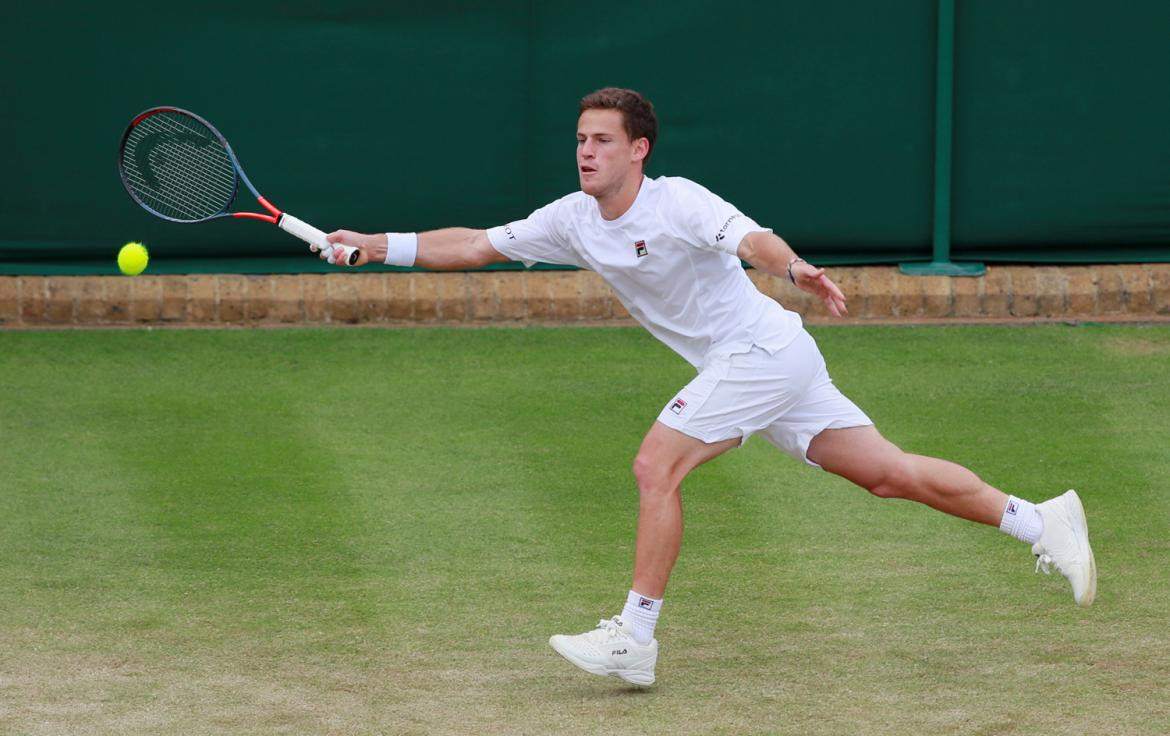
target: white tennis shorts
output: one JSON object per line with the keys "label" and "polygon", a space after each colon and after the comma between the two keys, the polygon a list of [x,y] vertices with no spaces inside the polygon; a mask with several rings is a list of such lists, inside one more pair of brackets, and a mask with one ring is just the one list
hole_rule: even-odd
{"label": "white tennis shorts", "polygon": [[798,459],[815,466],[807,457],[809,442],[823,430],[871,425],[872,421],[832,383],[823,358],[812,336],[802,329],[792,343],[773,354],[757,346],[748,352],[711,358],[700,371],[661,411],[658,422],[709,444],[740,436],[741,444],[757,431],[778,448]]}

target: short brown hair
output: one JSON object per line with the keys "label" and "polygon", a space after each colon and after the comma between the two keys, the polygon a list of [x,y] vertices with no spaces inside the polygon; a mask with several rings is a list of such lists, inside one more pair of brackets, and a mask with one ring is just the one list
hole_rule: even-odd
{"label": "short brown hair", "polygon": [[646,137],[649,145],[643,164],[649,159],[657,137],[658,125],[653,105],[635,90],[613,87],[605,87],[581,98],[579,105],[579,115],[589,109],[613,109],[622,112],[623,126],[631,141]]}

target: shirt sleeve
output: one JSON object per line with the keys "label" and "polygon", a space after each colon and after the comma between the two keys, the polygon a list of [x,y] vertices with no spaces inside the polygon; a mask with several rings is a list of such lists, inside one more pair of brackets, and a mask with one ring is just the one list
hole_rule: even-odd
{"label": "shirt sleeve", "polygon": [[538,262],[561,265],[569,265],[588,268],[565,234],[563,216],[560,212],[563,203],[559,200],[534,211],[527,218],[487,229],[487,234],[492,246],[502,254],[513,260],[521,261],[527,268]]}
{"label": "shirt sleeve", "polygon": [[720,251],[735,255],[744,236],[753,232],[773,232],[770,228],[763,227],[732,205],[699,184],[679,178],[676,184],[678,191],[671,199],[679,209],[676,216],[686,239],[698,248]]}

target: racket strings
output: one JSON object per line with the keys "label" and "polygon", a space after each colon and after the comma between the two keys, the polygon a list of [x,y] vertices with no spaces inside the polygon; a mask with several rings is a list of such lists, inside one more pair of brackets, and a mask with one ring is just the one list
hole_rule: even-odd
{"label": "racket strings", "polygon": [[165,214],[177,215],[184,219],[201,219],[222,211],[233,197],[235,182],[230,160],[216,138],[194,121],[176,115],[169,121],[170,113],[159,113],[144,120],[139,126],[140,134],[127,141],[129,178],[156,206],[175,211]]}
{"label": "racket strings", "polygon": [[168,218],[188,221],[201,220],[223,212],[234,198],[236,187],[236,173],[225,146],[217,136],[198,121],[179,112],[165,111],[145,117],[131,131],[122,150],[122,165],[127,183],[142,203]]}
{"label": "racket strings", "polygon": [[[218,213],[232,200],[230,191],[225,193],[216,181],[198,173],[198,170],[181,162],[177,165],[155,166],[148,169],[145,175],[135,171],[128,171],[128,179],[146,203],[168,215],[180,219],[202,219]],[[180,159],[186,151],[165,143],[159,145],[154,154],[172,161]]]}
{"label": "racket strings", "polygon": [[140,174],[133,171],[127,171],[128,178],[141,198],[151,207],[174,219],[200,220],[218,212],[200,197],[199,192],[186,182],[180,174],[168,168],[157,172],[149,184]]}
{"label": "racket strings", "polygon": [[[142,122],[151,124],[151,129],[144,130],[144,138],[153,132],[162,135],[143,145],[150,147],[143,155],[135,157],[144,175],[144,183],[163,193],[173,193],[188,204],[198,204],[209,196],[212,201],[222,201],[221,209],[227,205],[234,194],[235,182],[230,160],[218,139],[194,120],[176,114],[172,120],[166,119],[171,113],[159,113]],[[137,149],[141,139],[135,142],[135,154]]]}
{"label": "racket strings", "polygon": [[[144,170],[147,175],[154,174],[157,179],[155,186],[163,191],[171,191],[172,187],[181,196],[191,199],[195,198],[199,192],[205,189],[208,193],[221,198],[230,197],[233,193],[230,186],[206,175],[207,167],[216,165],[215,161],[207,159],[206,155],[186,143],[178,144],[170,140],[162,140],[148,153],[147,162],[157,160],[175,163],[172,165],[150,165]],[[191,162],[184,161],[184,157],[197,153],[198,161]],[[179,175],[185,173],[190,178],[184,178]]]}

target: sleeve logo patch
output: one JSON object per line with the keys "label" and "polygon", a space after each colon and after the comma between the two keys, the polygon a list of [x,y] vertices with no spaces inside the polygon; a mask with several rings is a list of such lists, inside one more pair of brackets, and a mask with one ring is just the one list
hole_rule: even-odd
{"label": "sleeve logo patch", "polygon": [[670,406],[670,410],[677,415],[681,413],[686,406],[686,402],[681,398],[676,398]]}
{"label": "sleeve logo patch", "polygon": [[741,215],[737,213],[728,218],[718,232],[715,238],[716,242],[719,242],[725,239],[727,230],[734,220],[738,219]]}

